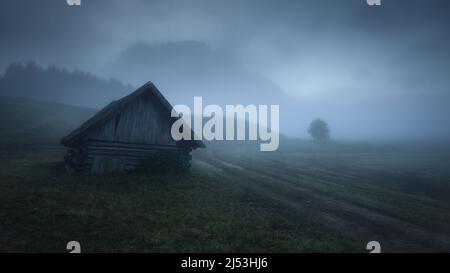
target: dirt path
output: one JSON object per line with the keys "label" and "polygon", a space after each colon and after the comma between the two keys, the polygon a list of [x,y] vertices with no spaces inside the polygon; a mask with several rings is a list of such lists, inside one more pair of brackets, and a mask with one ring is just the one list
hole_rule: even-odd
{"label": "dirt path", "polygon": [[[208,151],[200,162],[205,162],[210,166],[207,170],[217,172],[217,174],[226,176],[231,180],[239,179],[247,189],[261,195],[298,212],[310,219],[328,227],[335,229],[348,236],[365,241],[377,240],[388,249],[399,251],[450,251],[450,235],[430,231],[417,225],[362,207],[311,188],[303,186],[300,182],[295,184],[274,174],[269,175],[248,169],[220,159],[214,155],[213,151]],[[274,186],[289,189],[286,191],[274,191]]]}

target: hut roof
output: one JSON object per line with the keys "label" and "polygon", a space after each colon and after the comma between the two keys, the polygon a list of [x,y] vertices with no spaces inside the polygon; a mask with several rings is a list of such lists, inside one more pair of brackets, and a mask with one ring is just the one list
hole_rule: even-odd
{"label": "hut roof", "polygon": [[[62,145],[69,146],[74,143],[78,139],[86,134],[89,130],[97,127],[101,125],[105,122],[114,117],[119,111],[123,109],[131,102],[146,92],[150,92],[158,101],[170,114],[173,108],[171,105],[164,97],[152,82],[148,82],[130,94],[118,100],[113,101],[100,111],[67,136],[62,139]],[[183,141],[190,143],[188,144],[194,148],[198,148],[196,147],[204,148],[205,146],[203,142],[199,140],[192,140],[190,141]],[[195,133],[191,130],[192,134],[190,135],[193,137]],[[178,118],[172,118],[175,120]]]}

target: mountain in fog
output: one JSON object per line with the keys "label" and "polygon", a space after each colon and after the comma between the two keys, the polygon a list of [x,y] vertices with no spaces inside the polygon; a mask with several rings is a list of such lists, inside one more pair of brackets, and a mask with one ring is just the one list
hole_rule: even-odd
{"label": "mountain in fog", "polygon": [[123,84],[117,80],[112,79],[108,80],[101,79],[93,75],[75,70],[72,72],[52,66],[48,68],[43,68],[32,62],[25,65],[18,63],[14,63],[8,66],[3,76],[0,76],[0,96],[31,98],[46,101],[50,101],[87,107],[101,108],[113,100],[121,97],[127,94],[133,90],[132,86]]}
{"label": "mountain in fog", "polygon": [[194,41],[182,41],[162,44],[155,44],[137,43],[124,50],[115,61],[111,62],[105,69],[106,75],[127,81],[137,86],[149,81],[154,82],[163,93],[171,102],[187,104],[192,103],[194,96],[202,96],[207,103],[221,104],[235,104],[282,103],[288,101],[279,87],[261,75],[248,70],[227,53],[209,48],[205,43]]}

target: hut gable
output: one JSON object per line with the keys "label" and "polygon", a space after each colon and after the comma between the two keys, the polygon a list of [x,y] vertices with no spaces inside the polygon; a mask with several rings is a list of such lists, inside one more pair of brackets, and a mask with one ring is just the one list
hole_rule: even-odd
{"label": "hut gable", "polygon": [[171,117],[172,107],[153,84],[149,82],[126,97],[111,103],[62,140],[62,144],[70,148],[65,158],[66,168],[72,172],[88,170],[92,173],[101,173],[136,168],[144,160],[149,157],[157,151],[177,151],[181,153],[188,153],[193,149],[204,146],[203,142],[194,140],[188,141],[174,141],[171,135],[171,127],[176,118]]}
{"label": "hut gable", "polygon": [[95,139],[113,142],[125,142],[147,144],[170,145],[176,145],[170,134],[172,119],[169,112],[156,101],[153,95],[149,92],[145,92],[135,99],[124,105],[115,111],[113,115],[107,120],[96,127],[86,132],[85,137],[89,139]]}

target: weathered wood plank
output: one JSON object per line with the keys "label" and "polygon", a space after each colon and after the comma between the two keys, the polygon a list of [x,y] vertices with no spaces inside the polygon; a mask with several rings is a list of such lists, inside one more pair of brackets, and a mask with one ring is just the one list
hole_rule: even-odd
{"label": "weathered wood plank", "polygon": [[174,121],[171,115],[172,108],[152,83],[148,83],[131,94],[110,104],[68,136],[61,142],[70,148],[65,158],[66,166],[75,172],[84,168],[92,173],[101,173],[121,170],[138,166],[145,160],[154,156],[156,152],[167,152],[178,151],[182,153],[187,153],[198,147],[204,147],[203,143],[192,141],[175,142],[171,136],[171,127]]}
{"label": "weathered wood plank", "polygon": [[170,135],[172,120],[169,112],[160,105],[157,100],[149,94],[141,96],[129,104],[112,118],[97,128],[88,133],[86,138],[99,139],[111,141],[128,142],[136,142],[148,144],[177,145]]}

